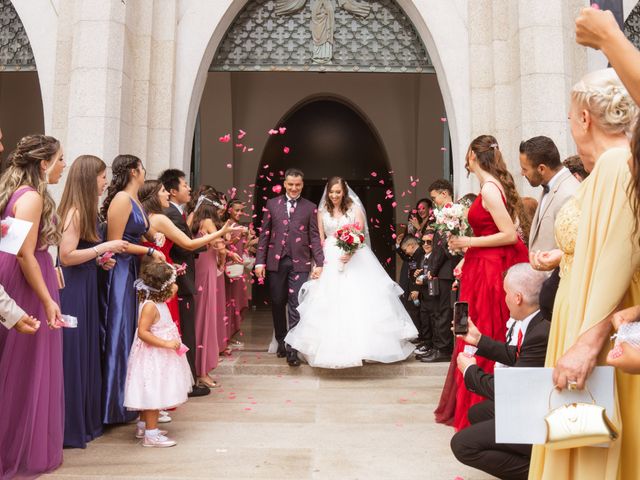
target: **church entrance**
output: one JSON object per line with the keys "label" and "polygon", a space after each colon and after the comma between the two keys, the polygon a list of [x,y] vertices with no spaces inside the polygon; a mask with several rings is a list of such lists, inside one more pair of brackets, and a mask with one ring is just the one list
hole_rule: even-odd
{"label": "church entrance", "polygon": [[[335,98],[313,98],[295,107],[278,123],[287,129],[284,135],[272,135],[265,146],[255,182],[255,198],[256,226],[261,224],[263,207],[272,195],[274,185],[281,185],[282,173],[291,167],[300,168],[305,174],[305,186],[302,195],[317,204],[323,195],[327,180],[332,176],[340,176],[346,179],[349,185],[362,200],[369,218],[372,249],[389,274],[393,277],[395,266],[395,256],[390,252],[395,214],[394,209],[390,206],[393,183],[386,152],[371,124],[348,104]],[[254,301],[261,305],[268,296],[266,288],[254,287]],[[285,147],[290,149],[289,154],[284,154]]]}
{"label": "church entrance", "polygon": [[[197,119],[192,162],[193,185],[206,183],[231,192],[254,205],[254,225],[260,226],[262,205],[275,194],[273,184],[281,182],[286,167],[295,166],[305,171],[305,196],[318,203],[328,176],[343,175],[365,204],[369,218],[373,249],[381,263],[394,278],[395,259],[392,234],[397,224],[403,223],[418,198],[424,197],[429,183],[438,178],[452,178],[449,132],[443,101],[435,71],[422,41],[411,22],[395,0],[373,0],[365,2],[321,2],[328,10],[328,16],[319,15],[317,2],[278,0],[248,1],[231,24],[219,45],[208,74]],[[270,130],[285,126],[286,134],[270,135]],[[316,28],[319,17],[326,19],[320,36]]]}

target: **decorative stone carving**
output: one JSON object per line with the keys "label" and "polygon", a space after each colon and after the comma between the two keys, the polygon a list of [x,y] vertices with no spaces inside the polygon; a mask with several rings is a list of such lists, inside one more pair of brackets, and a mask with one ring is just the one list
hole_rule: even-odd
{"label": "decorative stone carving", "polygon": [[[311,30],[313,42],[313,54],[312,59],[314,62],[323,64],[331,61],[333,56],[333,49],[335,21],[335,9],[333,0],[311,0],[311,11],[312,15],[311,26]],[[354,0],[338,0],[340,6],[354,15],[360,17],[364,18],[368,16],[371,8],[368,4]],[[276,9],[276,15],[291,15],[305,6],[307,0],[277,0]]]}
{"label": "decorative stone carving", "polygon": [[433,67],[422,41],[411,22],[394,0],[370,0],[366,2],[358,0],[254,0],[247,3],[230,26],[217,51],[210,70],[215,71],[259,71],[272,70],[301,71],[434,72]]}
{"label": "decorative stone carving", "polygon": [[634,7],[628,16],[624,23],[624,30],[625,36],[637,47],[635,48],[640,48],[640,1]]}
{"label": "decorative stone carving", "polygon": [[0,70],[36,70],[36,66],[33,53],[24,27],[17,13],[10,0],[0,0]]}

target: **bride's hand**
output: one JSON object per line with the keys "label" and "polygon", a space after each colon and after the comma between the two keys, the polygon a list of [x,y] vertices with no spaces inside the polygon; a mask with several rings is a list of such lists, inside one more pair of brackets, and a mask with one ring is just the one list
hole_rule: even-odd
{"label": "bride's hand", "polygon": [[340,261],[345,264],[349,262],[352,256],[353,255],[345,254],[344,254],[340,257]]}

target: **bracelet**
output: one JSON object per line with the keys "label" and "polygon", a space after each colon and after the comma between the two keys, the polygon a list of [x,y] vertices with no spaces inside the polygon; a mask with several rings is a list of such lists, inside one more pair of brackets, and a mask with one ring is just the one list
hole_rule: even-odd
{"label": "bracelet", "polygon": [[92,248],[96,254],[96,258],[100,257],[101,255],[95,246],[92,247]]}
{"label": "bracelet", "polygon": [[154,248],[150,247],[149,247],[147,252],[146,255],[148,256],[152,256],[153,254],[156,250]]}

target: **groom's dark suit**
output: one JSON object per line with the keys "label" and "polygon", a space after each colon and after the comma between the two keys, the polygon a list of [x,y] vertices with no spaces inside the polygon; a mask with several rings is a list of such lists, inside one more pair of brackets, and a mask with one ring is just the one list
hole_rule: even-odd
{"label": "groom's dark suit", "polygon": [[[176,281],[178,288],[180,323],[180,328],[182,335],[182,341],[189,349],[186,355],[194,379],[197,378],[195,367],[196,339],[195,334],[195,301],[194,297],[196,293],[195,280],[195,256],[194,252],[180,247],[175,243],[169,252],[171,258],[175,265],[186,264],[187,268],[184,274],[177,276]],[[168,208],[164,210],[164,214],[186,235],[191,239],[191,233],[187,225],[185,217],[175,205],[171,204]]]}
{"label": "groom's dark suit", "polygon": [[317,223],[317,208],[315,204],[301,197],[295,199],[295,209],[288,203],[286,195],[282,195],[269,200],[266,205],[259,240],[256,258],[256,265],[265,265],[268,272],[275,334],[278,345],[282,347],[287,331],[286,309],[288,305],[289,321],[289,328],[293,328],[299,321],[299,314],[297,310],[299,289],[307,280],[312,267],[312,259],[317,267],[322,267],[324,259]]}

